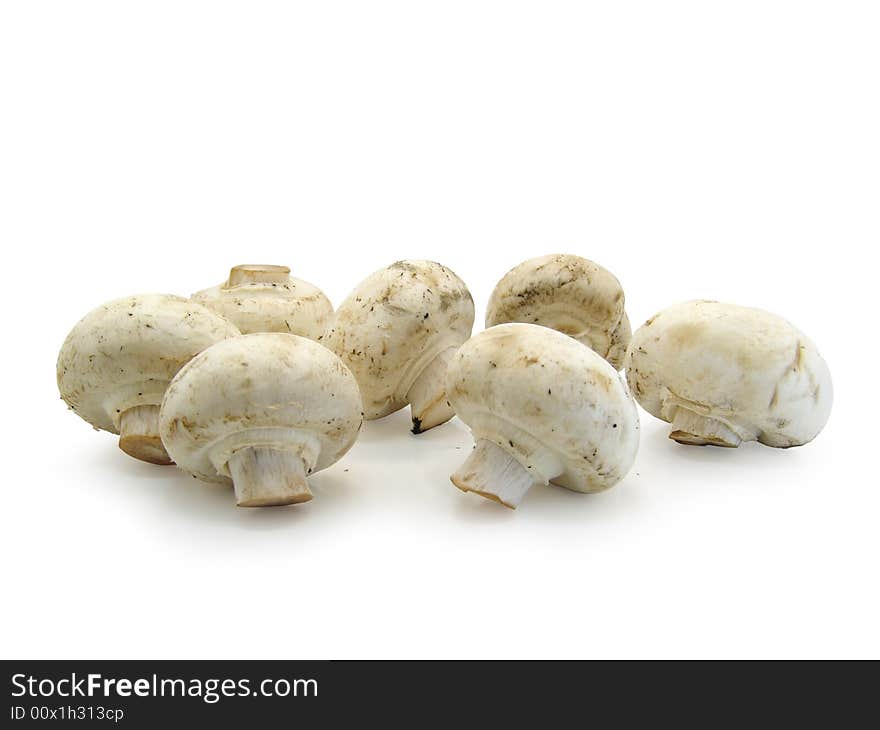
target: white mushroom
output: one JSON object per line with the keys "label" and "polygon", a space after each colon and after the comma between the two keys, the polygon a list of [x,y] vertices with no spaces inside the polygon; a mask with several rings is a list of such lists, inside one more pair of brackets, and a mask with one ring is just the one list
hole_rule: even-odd
{"label": "white mushroom", "polygon": [[292,504],[312,499],[306,476],[336,463],[353,445],[363,420],[361,400],[355,378],[338,357],[321,345],[303,337],[278,333],[243,335],[208,348],[179,372],[166,392],[160,415],[160,432],[166,448],[179,467],[201,480],[233,484],[238,507],[253,507]]}
{"label": "white mushroom", "polygon": [[627,358],[626,371],[629,385],[638,402],[651,414],[672,424],[671,439],[684,444],[736,447],[742,442],[755,440],[772,447],[791,447],[809,442],[821,431],[829,416],[833,397],[830,373],[814,344],[788,321],[762,310],[710,301],[693,301],[667,308],[646,322],[634,335]]}
{"label": "white mushroom", "polygon": [[221,314],[235,324],[243,334],[259,332],[281,332],[299,335],[315,340],[320,339],[333,314],[332,304],[322,291],[310,283],[290,276],[290,270],[287,266],[267,265],[238,265],[231,269],[228,280],[222,284],[192,294],[192,299]]}
{"label": "white mushroom", "polygon": [[618,369],[620,369],[631,337],[631,326],[625,310],[624,293],[619,281],[607,270],[589,260],[573,255],[560,254],[544,256],[528,260],[511,269],[496,285],[487,308],[486,327],[513,322],[540,324],[567,334],[591,348]]}
{"label": "white mushroom", "polygon": [[158,417],[159,405],[169,382],[181,367],[202,350],[216,342],[239,334],[237,328],[224,318],[196,303],[180,297],[159,294],[133,296],[109,302],[87,314],[69,333],[60,351],[57,363],[57,381],[61,396],[71,409],[96,429],[120,435],[118,447],[135,458],[157,464],[172,464],[158,436]]}
{"label": "white mushroom", "polygon": [[471,334],[474,317],[473,301],[465,283],[446,267],[430,261],[400,261],[373,274],[361,283],[338,308],[333,324],[322,341],[342,358],[357,378],[363,398],[367,420],[380,418],[410,404],[414,433],[419,433],[449,420],[454,414],[446,399],[444,385],[447,363],[454,352]]}
{"label": "white mushroom", "polygon": [[620,376],[601,356],[572,338],[545,327],[527,324],[506,324],[493,327],[473,337],[458,350],[448,367],[447,395],[458,416],[470,427],[476,443],[474,451],[450,479],[460,490],[473,492],[515,509],[531,486],[550,483],[580,492],[594,492],[606,489],[620,481],[631,467],[639,445],[637,409]]}

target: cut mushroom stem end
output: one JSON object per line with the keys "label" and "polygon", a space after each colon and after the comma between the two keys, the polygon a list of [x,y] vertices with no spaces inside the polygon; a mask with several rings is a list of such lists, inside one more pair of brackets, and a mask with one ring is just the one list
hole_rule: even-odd
{"label": "cut mushroom stem end", "polygon": [[410,388],[406,396],[411,408],[412,426],[412,434],[418,434],[448,421],[456,414],[447,401],[445,389],[445,380],[449,362],[457,348],[448,348],[435,357],[424,369]]}
{"label": "cut mushroom stem end", "polygon": [[742,438],[729,427],[721,421],[695,413],[684,408],[678,408],[672,424],[673,428],[669,438],[681,444],[702,446],[709,445],[732,448],[738,447],[742,442]]}
{"label": "cut mushroom stem end", "polygon": [[122,412],[119,419],[119,448],[128,455],[139,460],[159,465],[170,465],[174,463],[168,455],[159,435],[159,405],[142,405],[130,408]]}
{"label": "cut mushroom stem end", "polygon": [[475,493],[515,510],[530,488],[543,482],[498,445],[485,439],[478,439],[473,451],[461,467],[450,477],[453,484],[462,491]]}
{"label": "cut mushroom stem end", "polygon": [[276,265],[237,265],[232,268],[227,283],[227,287],[233,287],[255,283],[282,284],[287,282],[290,272],[289,267]]}
{"label": "cut mushroom stem end", "polygon": [[257,507],[280,506],[305,502],[313,498],[308,485],[305,465],[301,457],[295,453],[268,447],[247,447],[237,451],[230,457],[227,466],[234,485],[237,507]]}

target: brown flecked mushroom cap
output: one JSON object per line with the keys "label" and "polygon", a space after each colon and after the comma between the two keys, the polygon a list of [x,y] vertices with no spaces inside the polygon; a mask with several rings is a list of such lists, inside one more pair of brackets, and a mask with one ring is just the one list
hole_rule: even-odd
{"label": "brown flecked mushroom cap", "polygon": [[235,324],[243,334],[259,332],[281,332],[299,335],[315,340],[320,338],[333,315],[332,304],[322,291],[308,282],[290,276],[290,269],[286,266],[253,264],[233,266],[225,283],[192,294],[192,299],[217,312]]}
{"label": "brown flecked mushroom cap", "polygon": [[541,325],[564,333],[588,346],[619,370],[622,364],[631,335],[630,323],[625,310],[625,302],[623,290],[619,282],[609,271],[587,259],[567,254],[555,254],[527,260],[510,270],[497,284],[490,298],[485,323],[487,328],[499,324],[517,322]]}
{"label": "brown flecked mushroom cap", "polygon": [[127,297],[106,303],[86,315],[69,333],[60,351],[57,363],[57,382],[62,398],[74,412],[97,429],[120,435],[118,447],[135,458],[157,464],[172,464],[158,436],[158,410],[166,388],[178,370],[193,357],[211,344],[239,334],[237,328],[223,317],[188,299],[166,294],[149,294]]}
{"label": "brown flecked mushroom cap", "polygon": [[373,274],[359,284],[337,310],[334,320],[322,341],[344,361],[357,378],[363,398],[367,420],[380,418],[411,404],[413,433],[419,433],[449,420],[454,414],[445,397],[444,384],[448,361],[458,347],[470,337],[474,319],[473,300],[464,282],[449,269],[438,263],[427,261],[400,261]]}
{"label": "brown flecked mushroom cap", "polygon": [[670,307],[654,316],[635,332],[627,357],[626,375],[635,399],[651,414],[672,424],[670,438],[682,444],[736,447],[749,440],[775,447],[802,446],[817,436],[829,418],[833,397],[830,371],[812,341],[786,320],[763,310],[711,301],[692,301]]}
{"label": "brown flecked mushroom cap", "polygon": [[552,484],[580,492],[596,492],[613,486],[625,476],[634,461],[639,441],[639,423],[636,407],[618,372],[594,351],[566,335],[543,326],[517,323],[494,326],[474,336],[458,350],[450,363],[447,376],[447,395],[459,418],[471,428],[475,441],[474,451],[450,479],[459,488],[515,508],[532,486]]}
{"label": "brown flecked mushroom cap", "polygon": [[167,449],[179,467],[201,480],[234,485],[237,504],[243,507],[271,506],[300,503],[311,499],[307,476],[335,463],[353,445],[363,420],[361,399],[354,376],[330,350],[307,338],[279,333],[257,333],[231,339],[208,348],[180,371],[166,391],[160,414],[160,432]]}

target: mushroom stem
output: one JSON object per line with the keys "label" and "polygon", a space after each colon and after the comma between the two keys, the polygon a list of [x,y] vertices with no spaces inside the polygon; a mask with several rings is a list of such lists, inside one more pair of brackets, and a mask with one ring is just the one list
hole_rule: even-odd
{"label": "mushroom stem", "polygon": [[289,267],[276,265],[255,265],[239,265],[232,268],[227,283],[227,287],[233,287],[249,283],[287,283],[290,271]]}
{"label": "mushroom stem", "polygon": [[445,389],[445,382],[448,365],[457,348],[453,347],[441,352],[425,367],[408,391],[406,397],[410,404],[413,434],[418,434],[448,421],[456,414],[447,401]]}
{"label": "mushroom stem", "polygon": [[174,463],[168,455],[159,435],[159,405],[140,405],[128,409],[122,412],[119,419],[119,437],[118,444],[120,449],[134,458],[158,465],[170,465]]}
{"label": "mushroom stem", "polygon": [[679,443],[689,445],[710,445],[734,448],[739,446],[742,441],[741,437],[728,426],[719,420],[698,414],[685,408],[678,407],[672,425],[673,429],[669,436],[669,438]]}
{"label": "mushroom stem", "polygon": [[227,464],[229,472],[234,484],[237,506],[248,507],[278,506],[303,502],[311,500],[312,496],[307,482],[305,466],[301,457],[293,452],[265,447],[252,446],[240,449],[231,456]]}
{"label": "mushroom stem", "polygon": [[478,439],[474,449],[466,461],[450,478],[454,485],[464,492],[473,492],[488,499],[496,501],[515,510],[531,486],[544,483],[536,477],[503,449],[494,443],[485,439]]}

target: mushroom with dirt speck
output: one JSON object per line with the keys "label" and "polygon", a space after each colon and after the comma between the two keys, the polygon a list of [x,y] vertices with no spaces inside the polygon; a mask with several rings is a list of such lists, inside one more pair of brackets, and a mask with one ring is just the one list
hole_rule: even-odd
{"label": "mushroom with dirt speck", "polygon": [[736,447],[747,441],[756,441],[769,446],[785,448],[805,444],[817,436],[829,418],[833,397],[830,371],[812,341],[784,319],[763,310],[711,301],[692,301],[670,307],[651,318],[635,333],[627,355],[626,372],[630,387],[641,406],[651,414],[672,424],[670,438],[682,444]]}
{"label": "mushroom with dirt speck", "polygon": [[237,265],[231,269],[229,277],[223,284],[200,291],[191,296],[194,300],[226,317],[235,324],[243,334],[262,332],[281,332],[299,335],[315,340],[319,340],[333,315],[333,306],[322,291],[310,283],[290,276],[290,269],[285,265]]}
{"label": "mushroom with dirt speck", "polygon": [[429,261],[401,261],[376,272],[360,283],[338,309],[333,323],[322,342],[339,355],[352,371],[358,380],[368,420],[381,418],[410,404],[413,432],[417,434],[448,421],[454,414],[445,397],[444,383],[448,361],[455,351],[471,334],[474,318],[473,300],[464,282],[445,266]]}
{"label": "mushroom with dirt speck", "polygon": [[151,294],[133,296],[108,302],[92,311],[76,324],[66,338],[57,359],[57,382],[62,398],[74,412],[95,428],[119,435],[119,447],[134,458],[157,464],[171,464],[158,435],[158,410],[164,393],[173,376],[193,357],[210,345],[240,333],[228,320],[192,301],[172,295]]}
{"label": "mushroom with dirt speck", "polygon": [[[160,433],[169,453],[180,468],[205,481],[233,484],[238,507],[287,505],[307,501],[312,497],[306,477],[335,463],[351,448],[362,424],[362,402],[354,376],[336,355],[323,346],[304,337],[280,333],[257,333],[234,338],[208,348],[181,370],[167,389],[160,414]],[[236,367],[246,360],[248,368]]]}
{"label": "mushroom with dirt speck", "polygon": [[476,335],[460,348],[450,363],[447,378],[447,393],[458,416],[470,427],[477,445],[462,466],[450,478],[460,490],[473,492],[515,509],[531,486],[550,483],[580,492],[599,492],[621,481],[632,465],[639,445],[638,411],[621,377],[610,364],[592,350],[562,333],[537,325],[517,323],[494,326]]}
{"label": "mushroom with dirt speck", "polygon": [[530,259],[513,268],[498,282],[489,300],[485,323],[487,328],[499,324],[517,322],[542,325],[569,335],[594,350],[616,368],[620,370],[631,336],[631,326],[625,310],[624,293],[619,281],[607,270],[591,261],[574,255],[556,254]]}

